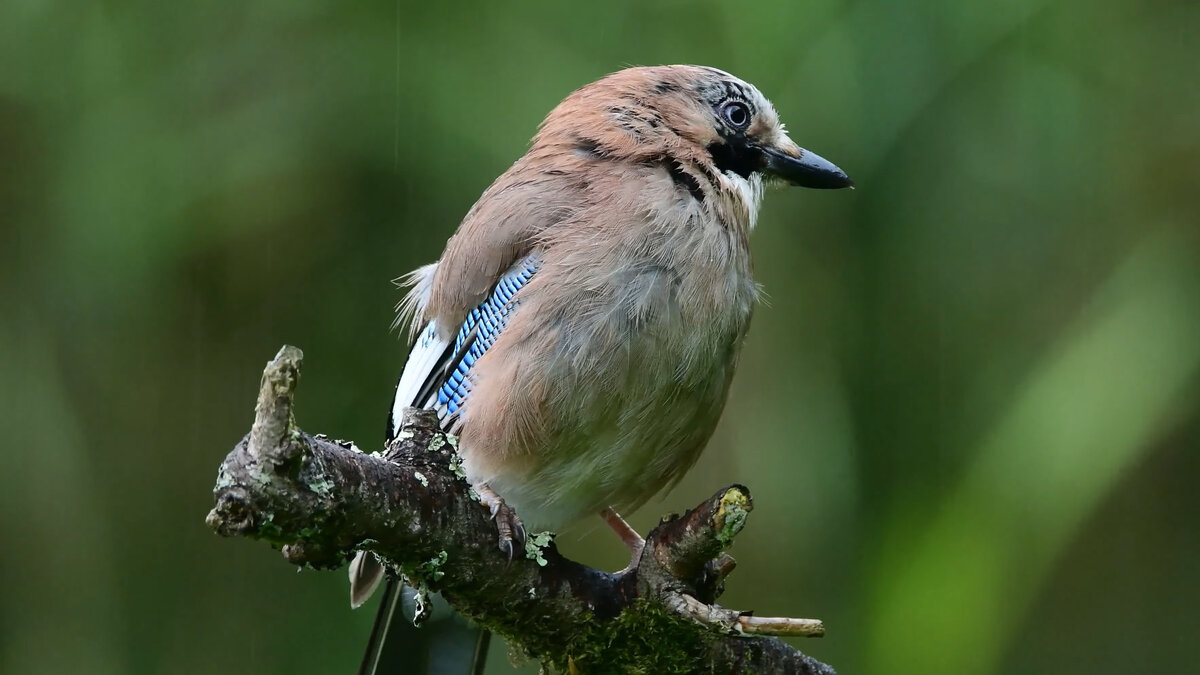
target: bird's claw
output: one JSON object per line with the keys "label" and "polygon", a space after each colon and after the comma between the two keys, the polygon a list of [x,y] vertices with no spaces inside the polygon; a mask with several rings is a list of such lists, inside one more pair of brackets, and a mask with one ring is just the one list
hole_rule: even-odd
{"label": "bird's claw", "polygon": [[516,551],[523,546],[526,536],[526,531],[524,525],[513,509],[507,505],[497,493],[484,484],[475,487],[482,501],[489,509],[491,519],[495,521],[498,532],[498,546],[500,550],[506,553],[510,562],[514,559]]}
{"label": "bird's claw", "polygon": [[510,562],[514,559],[516,550],[524,546],[525,534],[525,527],[514,511],[501,501],[499,508],[494,510],[493,515],[497,527],[499,548],[507,554]]}

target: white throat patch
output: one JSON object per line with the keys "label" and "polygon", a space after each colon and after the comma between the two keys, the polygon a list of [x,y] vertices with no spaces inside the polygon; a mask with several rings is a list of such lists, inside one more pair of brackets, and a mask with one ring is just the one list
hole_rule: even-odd
{"label": "white throat patch", "polygon": [[751,174],[749,178],[745,178],[731,171],[724,171],[721,175],[737,201],[745,208],[748,218],[748,227],[752,230],[756,224],[764,192],[763,178],[757,173]]}

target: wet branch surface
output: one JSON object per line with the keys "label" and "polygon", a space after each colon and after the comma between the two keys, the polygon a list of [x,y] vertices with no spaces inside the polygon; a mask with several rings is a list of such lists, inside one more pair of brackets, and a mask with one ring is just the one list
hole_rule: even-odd
{"label": "wet branch surface", "polygon": [[289,563],[321,569],[340,568],[359,548],[373,551],[408,578],[442,594],[460,612],[508,639],[530,657],[566,673],[834,673],[833,669],[769,635],[822,635],[824,629],[817,620],[756,617],[713,604],[735,562],[725,551],[753,508],[748,489],[737,484],[723,489],[687,513],[666,518],[649,535],[637,567],[615,575],[582,565],[560,556],[551,539],[532,533],[523,553],[511,561],[497,546],[496,525],[463,477],[454,438],[443,435],[432,412],[406,410],[399,435],[379,455],[362,452],[352,444],[306,434],[296,426],[291,409],[303,358],[299,349],[285,346],[265,369],[251,432],[225,457],[214,490],[216,504],[205,521],[217,534],[266,540],[281,550]]}

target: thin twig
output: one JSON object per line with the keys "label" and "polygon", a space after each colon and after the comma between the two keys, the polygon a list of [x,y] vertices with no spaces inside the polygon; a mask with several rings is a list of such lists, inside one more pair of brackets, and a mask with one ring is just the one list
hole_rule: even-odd
{"label": "thin twig", "polygon": [[756,635],[764,635],[786,637],[823,637],[825,632],[823,621],[815,619],[810,619],[779,617],[760,617],[749,615],[738,616],[738,626],[744,633]]}

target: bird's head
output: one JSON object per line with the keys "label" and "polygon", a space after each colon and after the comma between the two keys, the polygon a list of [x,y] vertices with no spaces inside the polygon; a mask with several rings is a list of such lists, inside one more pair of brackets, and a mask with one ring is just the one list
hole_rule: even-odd
{"label": "bird's head", "polygon": [[629,68],[612,74],[574,92],[548,115],[534,143],[569,149],[579,156],[647,161],[664,156],[695,163],[702,168],[747,179],[774,179],[803,187],[833,189],[854,186],[849,177],[834,164],[794,143],[789,137],[774,108],[756,87],[718,69],[698,66],[678,65]]}

